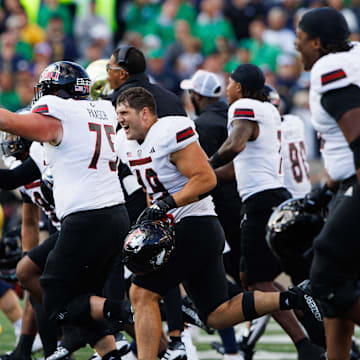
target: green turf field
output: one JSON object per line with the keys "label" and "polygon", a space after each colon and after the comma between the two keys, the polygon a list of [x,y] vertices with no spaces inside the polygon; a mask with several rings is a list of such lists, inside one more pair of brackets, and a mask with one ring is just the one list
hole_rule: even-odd
{"label": "green turf field", "polygon": [[[272,359],[291,360],[296,358],[294,346],[290,342],[286,343],[288,339],[284,334],[284,333],[275,323],[271,322],[262,341],[257,346],[258,353],[255,357],[255,359]],[[210,336],[203,332],[200,332],[199,341],[196,346],[198,351],[199,359],[203,360],[218,359],[222,359],[222,356],[214,351],[209,344],[212,341],[220,341],[217,335]],[[0,323],[2,326],[3,330],[0,336],[0,355],[12,349],[14,345],[15,338],[11,324],[0,312]],[[80,350],[75,353],[75,360],[86,360],[92,355],[92,350],[88,347]],[[42,358],[42,352],[34,354],[34,358]],[[276,343],[276,338],[279,338],[280,343]],[[273,341],[272,337],[275,337],[275,344]],[[269,344],[267,339],[271,340]]]}
{"label": "green turf field", "polygon": [[[268,325],[265,333],[256,346],[257,351],[254,357],[254,360],[292,360],[297,359],[295,348],[291,342],[288,336],[285,335],[283,330],[272,320]],[[219,337],[216,335],[209,335],[201,331],[196,344],[199,360],[222,360],[222,356],[212,349],[210,345],[210,341],[219,341]],[[0,311],[0,323],[2,326],[3,330],[0,336],[0,355],[12,349],[14,345],[15,338],[12,326],[8,320],[4,316]],[[91,348],[87,347],[75,352],[75,360],[87,360],[91,356],[93,352]],[[38,351],[33,357],[38,359],[42,359],[42,353]],[[360,339],[360,332],[358,328],[356,330],[357,339]],[[237,333],[241,330],[241,325],[236,327]],[[122,360],[128,360],[126,356]]]}

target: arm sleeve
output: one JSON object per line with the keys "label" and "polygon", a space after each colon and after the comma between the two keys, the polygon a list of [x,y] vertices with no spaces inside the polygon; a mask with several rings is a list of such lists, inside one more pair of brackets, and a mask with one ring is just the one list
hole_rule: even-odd
{"label": "arm sleeve", "polygon": [[326,111],[337,121],[339,121],[343,114],[350,110],[354,108],[360,107],[360,88],[355,85],[349,85],[349,86],[342,88],[329,91],[323,94],[321,98],[321,104]]}
{"label": "arm sleeve", "polygon": [[41,178],[41,174],[39,169],[34,161],[29,157],[29,158],[22,163],[22,164],[15,168],[10,170],[4,169],[0,169],[0,188],[6,190],[12,190],[17,188],[20,186],[28,184],[36,180]]}

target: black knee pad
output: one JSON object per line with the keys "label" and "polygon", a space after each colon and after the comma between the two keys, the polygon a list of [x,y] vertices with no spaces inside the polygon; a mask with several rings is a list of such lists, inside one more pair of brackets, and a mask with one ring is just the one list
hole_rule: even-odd
{"label": "black knee pad", "polygon": [[85,294],[77,297],[73,299],[66,305],[64,309],[56,313],[56,320],[60,326],[69,324],[81,326],[86,325],[93,320],[91,316],[90,299],[91,294]]}
{"label": "black knee pad", "polygon": [[360,295],[360,282],[356,280],[347,280],[338,286],[334,286],[317,284],[311,284],[311,289],[315,297],[320,300],[325,317],[331,318],[342,317],[346,312],[350,310],[351,306],[355,303],[357,299]]}
{"label": "black knee pad", "polygon": [[256,312],[254,296],[254,292],[250,291],[248,291],[241,294],[243,295],[242,302],[242,310],[245,320],[251,320],[256,318],[259,317],[258,313]]}

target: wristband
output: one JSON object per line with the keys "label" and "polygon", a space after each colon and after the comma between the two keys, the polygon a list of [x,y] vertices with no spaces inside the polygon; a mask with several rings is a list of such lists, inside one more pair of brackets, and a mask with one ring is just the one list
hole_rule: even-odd
{"label": "wristband", "polygon": [[168,205],[168,209],[166,210],[174,209],[172,208],[177,208],[177,205],[173,197],[173,195],[172,197],[171,195],[161,200],[163,201]]}
{"label": "wristband", "polygon": [[221,158],[217,150],[212,156],[210,160],[209,161],[211,166],[215,169],[221,166],[222,164]]}

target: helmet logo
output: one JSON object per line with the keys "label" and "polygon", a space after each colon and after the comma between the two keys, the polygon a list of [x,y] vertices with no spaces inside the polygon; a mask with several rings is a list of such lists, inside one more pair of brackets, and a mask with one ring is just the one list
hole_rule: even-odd
{"label": "helmet logo", "polygon": [[57,81],[59,79],[60,73],[59,71],[49,71],[45,72],[45,70],[41,75],[40,82],[43,81],[49,80],[53,80]]}

